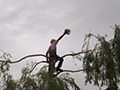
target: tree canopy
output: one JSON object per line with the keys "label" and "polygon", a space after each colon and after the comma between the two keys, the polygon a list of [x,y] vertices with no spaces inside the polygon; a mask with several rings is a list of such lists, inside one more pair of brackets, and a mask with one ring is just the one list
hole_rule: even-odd
{"label": "tree canopy", "polygon": [[[116,86],[117,88],[117,84],[119,84],[120,80],[120,25],[115,25],[114,31],[114,35],[113,39],[109,40],[106,39],[107,36],[106,35],[104,36],[96,35],[89,33],[91,34],[86,35],[85,42],[85,44],[83,46],[83,50],[88,50],[90,42],[90,39],[93,38],[93,37],[97,39],[97,41],[93,48],[90,52],[86,53],[84,57],[83,58],[82,60],[80,57],[76,57],[83,62],[84,73],[85,71],[86,75],[86,78],[85,76],[86,82],[86,83],[89,82],[89,83],[93,83],[95,85],[101,86],[105,85],[112,86]],[[116,90],[118,89],[114,89]]]}
{"label": "tree canopy", "polygon": [[[33,62],[26,64],[26,66],[21,70],[22,74],[20,78],[21,79],[15,80],[14,80],[12,76],[9,72],[10,64],[17,63],[22,60],[28,57],[37,56],[38,56],[38,54],[34,55],[30,55],[26,56],[23,58],[17,61],[13,62],[10,59],[11,55],[2,51],[4,53],[1,57],[0,68],[1,75],[0,80],[0,90],[69,90],[69,88],[73,88],[75,90],[80,90],[80,89],[77,84],[76,84],[74,80],[68,73],[62,74],[58,76],[56,76],[60,73],[54,75],[54,77],[49,74],[47,68],[49,67],[47,66],[43,66],[37,73],[33,74],[31,74],[31,73],[38,64],[43,63],[47,63],[46,61],[42,61],[37,63],[33,63]],[[42,55],[40,54],[39,54],[40,56]],[[77,72],[76,70],[75,72]],[[69,73],[69,70],[68,71]]]}

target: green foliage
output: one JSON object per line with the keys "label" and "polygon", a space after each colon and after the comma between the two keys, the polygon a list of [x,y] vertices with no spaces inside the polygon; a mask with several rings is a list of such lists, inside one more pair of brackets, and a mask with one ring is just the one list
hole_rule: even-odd
{"label": "green foliage", "polygon": [[[9,61],[6,60],[5,62],[0,62],[0,75],[1,73],[0,81],[1,85],[0,83],[0,90],[69,90],[70,87],[74,89],[75,90],[80,90],[80,89],[75,82],[74,79],[69,76],[69,74],[62,74],[58,77],[54,76],[56,77],[51,77],[47,70],[47,66],[43,66],[39,71],[39,72],[33,75],[30,72],[32,67],[33,68],[34,63],[30,64],[27,64],[22,70],[22,76],[17,81],[12,78],[12,74],[11,76],[8,72],[10,67]],[[5,61],[5,58],[4,59]]]}
{"label": "green foliage", "polygon": [[7,79],[6,80],[5,86],[7,86],[3,89],[6,90],[15,90],[16,89],[16,85],[17,85],[15,80],[13,80],[11,75],[8,75]]}
{"label": "green foliage", "polygon": [[[10,66],[9,64],[10,58],[11,57],[10,54],[6,53],[1,50],[0,51],[2,51],[3,54],[0,56],[0,59],[7,60],[4,62],[0,62],[0,84],[1,82],[0,86],[0,90],[14,90],[15,88],[15,82],[12,78],[12,76],[8,73]],[[11,87],[11,89],[7,89],[10,87]]]}
{"label": "green foliage", "polygon": [[[120,82],[120,26],[117,26],[116,24],[115,29],[114,38],[109,41],[107,41],[105,37],[107,36],[104,36],[96,35],[89,33],[91,34],[86,35],[85,42],[85,44],[83,46],[83,50],[88,50],[89,48],[90,39],[93,37],[95,37],[98,41],[95,45],[92,51],[89,52],[85,54],[84,58],[83,59],[83,68],[86,70],[84,71],[86,74],[86,84],[87,82],[91,83],[95,83],[94,84],[99,86],[108,85],[115,85]],[[80,59],[81,61],[81,58]]]}
{"label": "green foliage", "polygon": [[80,88],[75,84],[77,83],[75,83],[73,78],[69,77],[69,74],[62,74],[61,76],[57,77],[52,77],[48,74],[47,69],[47,67],[45,66],[42,68],[41,68],[39,72],[34,75],[30,75],[28,67],[24,68],[22,76],[20,80],[20,85],[18,86],[20,86],[18,90],[69,90],[70,86],[71,87],[75,90],[80,90]]}

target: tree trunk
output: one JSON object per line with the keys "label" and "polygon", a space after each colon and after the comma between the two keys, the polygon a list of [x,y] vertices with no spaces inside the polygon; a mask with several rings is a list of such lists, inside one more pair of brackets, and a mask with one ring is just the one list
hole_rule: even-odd
{"label": "tree trunk", "polygon": [[54,76],[55,66],[56,61],[55,58],[51,58],[49,64],[49,73],[52,78]]}

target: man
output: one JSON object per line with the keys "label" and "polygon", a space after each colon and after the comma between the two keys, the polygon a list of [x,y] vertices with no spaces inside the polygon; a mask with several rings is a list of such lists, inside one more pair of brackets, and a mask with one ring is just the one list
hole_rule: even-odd
{"label": "man", "polygon": [[[61,67],[63,62],[63,58],[60,58],[57,54],[57,47],[56,47],[58,43],[63,37],[64,36],[67,34],[69,35],[70,34],[70,30],[69,29],[65,29],[64,33],[56,40],[54,39],[51,40],[51,44],[46,54],[47,58],[48,56],[50,58],[54,58],[57,62],[59,59],[58,67],[57,65],[56,71],[58,71],[62,72],[63,70],[59,68]],[[47,59],[48,62],[50,59],[48,61],[48,58]]]}

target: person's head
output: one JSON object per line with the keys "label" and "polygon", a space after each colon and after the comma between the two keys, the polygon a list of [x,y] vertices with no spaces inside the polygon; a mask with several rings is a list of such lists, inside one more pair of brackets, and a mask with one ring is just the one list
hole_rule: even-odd
{"label": "person's head", "polygon": [[50,41],[51,44],[55,41],[57,40],[53,39]]}

